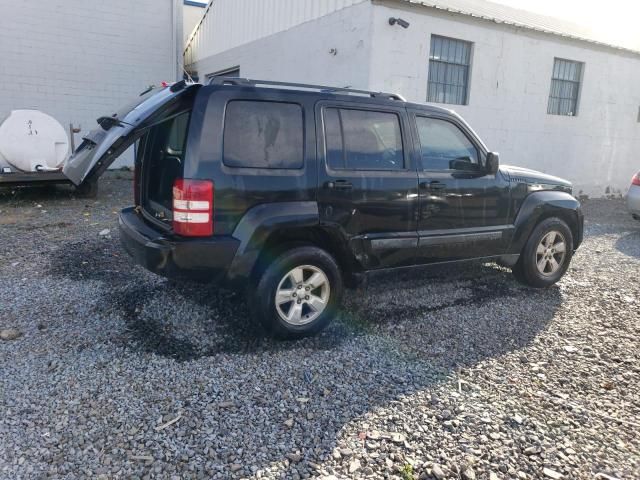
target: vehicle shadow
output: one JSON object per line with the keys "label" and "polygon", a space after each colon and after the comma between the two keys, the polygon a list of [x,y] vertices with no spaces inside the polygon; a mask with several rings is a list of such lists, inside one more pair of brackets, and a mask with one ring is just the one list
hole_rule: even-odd
{"label": "vehicle shadow", "polygon": [[[561,303],[558,289],[546,290],[543,298],[540,291],[524,288],[514,282],[509,271],[491,264],[470,263],[460,266],[436,266],[375,274],[364,287],[346,292],[343,310],[337,319],[321,334],[297,341],[279,341],[271,339],[263,329],[249,318],[246,295],[242,292],[231,292],[212,285],[166,280],[149,273],[140,267],[132,267],[129,258],[114,242],[97,239],[68,245],[51,256],[49,273],[75,280],[96,280],[105,283],[105,296],[100,303],[99,312],[110,312],[123,319],[126,330],[114,340],[124,343],[127,347],[172,358],[178,361],[189,361],[222,353],[252,353],[297,349],[332,350],[354,337],[393,330],[395,336],[401,336],[405,322],[411,322],[411,333],[420,328],[420,335],[434,344],[444,343],[448,349],[460,347],[462,338],[455,338],[455,334],[463,336],[466,344],[474,343],[474,338],[484,338],[490,333],[520,336],[513,341],[522,346],[551,318],[552,314],[516,325],[513,331],[504,332],[505,325],[495,325],[491,322],[473,325],[475,309],[503,303],[517,304],[520,299],[544,298],[543,304],[556,307]],[[463,332],[469,328],[485,328],[481,335]],[[461,315],[466,322],[452,322],[448,315]],[[494,342],[503,348],[512,348],[508,342]]]}
{"label": "vehicle shadow", "polygon": [[[93,202],[105,197],[121,196],[123,193],[119,183],[124,182],[128,183],[132,181],[132,173],[128,171],[109,171],[104,174],[99,183],[99,192],[97,198],[88,198],[79,193],[70,183],[52,184],[12,185],[0,185],[0,204],[5,203],[36,202],[44,204],[51,202],[79,199]],[[130,198],[127,197],[127,204]]]}
{"label": "vehicle shadow", "polygon": [[[78,280],[87,279],[103,282],[107,291],[97,310],[104,317],[123,319],[126,328],[110,340],[116,348],[123,347],[132,352],[151,353],[175,360],[186,371],[206,369],[215,377],[215,391],[196,389],[182,394],[191,398],[184,414],[208,427],[190,433],[189,444],[204,446],[214,437],[218,445],[214,461],[226,465],[224,472],[230,478],[243,478],[251,474],[249,465],[262,470],[285,460],[283,478],[302,476],[314,465],[329,460],[347,425],[378,408],[398,400],[433,388],[459,369],[526,347],[549,324],[562,301],[557,286],[543,291],[519,287],[508,271],[493,265],[470,264],[460,267],[445,266],[375,275],[366,286],[347,295],[342,313],[327,330],[316,337],[286,342],[272,340],[249,320],[245,295],[198,284],[169,282],[131,265],[111,242],[85,242],[60,251],[52,259],[50,273]],[[251,440],[231,433],[245,431],[251,425]],[[215,364],[224,361],[226,374],[215,373]],[[228,467],[231,463],[248,466],[233,473]],[[214,422],[211,418],[211,409],[220,409]],[[228,405],[219,406],[224,399],[236,399]],[[209,460],[203,451],[199,463]],[[300,404],[300,396],[309,400]]]}
{"label": "vehicle shadow", "polygon": [[631,257],[640,258],[640,229],[635,231],[631,232],[624,235],[617,240],[615,244],[615,248],[622,253],[626,255]]}

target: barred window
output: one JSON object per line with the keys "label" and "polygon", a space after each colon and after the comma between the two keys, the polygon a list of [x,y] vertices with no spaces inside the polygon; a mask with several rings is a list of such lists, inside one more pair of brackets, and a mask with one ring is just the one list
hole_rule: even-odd
{"label": "barred window", "polygon": [[432,35],[430,47],[427,102],[467,105],[467,98],[471,48],[470,42]]}
{"label": "barred window", "polygon": [[573,116],[577,115],[578,103],[578,97],[580,86],[583,64],[579,62],[555,58],[554,63],[547,114]]}

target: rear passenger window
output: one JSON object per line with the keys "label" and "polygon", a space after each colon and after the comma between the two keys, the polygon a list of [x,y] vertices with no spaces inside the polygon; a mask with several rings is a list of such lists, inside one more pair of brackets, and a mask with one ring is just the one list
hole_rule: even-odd
{"label": "rear passenger window", "polygon": [[399,116],[394,113],[349,109],[327,108],[324,112],[324,121],[327,165],[332,169],[371,170],[395,170],[404,168],[404,156]]}
{"label": "rear passenger window", "polygon": [[421,146],[422,170],[463,170],[476,168],[479,164],[479,158],[477,149],[460,129],[454,124],[445,120],[425,117],[416,117],[419,138]]}
{"label": "rear passenger window", "polygon": [[295,169],[303,167],[303,113],[300,105],[288,103],[238,100],[228,103],[225,113],[223,147],[223,163],[231,167],[250,168]]}

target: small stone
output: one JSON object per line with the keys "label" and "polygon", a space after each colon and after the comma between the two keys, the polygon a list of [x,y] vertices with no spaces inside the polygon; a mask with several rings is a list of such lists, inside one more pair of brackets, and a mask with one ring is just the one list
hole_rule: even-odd
{"label": "small stone", "polygon": [[289,428],[293,427],[294,423],[294,419],[290,418],[284,421],[285,426],[289,427]]}
{"label": "small stone", "polygon": [[230,466],[230,470],[233,472],[236,472],[243,468],[241,464],[239,464],[235,463]]}
{"label": "small stone", "polygon": [[339,450],[340,455],[343,457],[348,457],[353,455],[353,451],[351,449],[347,448],[343,448]]}
{"label": "small stone", "polygon": [[511,418],[518,424],[522,424],[524,420],[522,419],[524,418],[517,414],[516,414]]}
{"label": "small stone", "polygon": [[548,477],[554,480],[558,480],[562,478],[563,476],[561,473],[545,467],[544,469],[543,467],[543,474]]}
{"label": "small stone", "polygon": [[309,400],[309,398],[307,397],[298,397],[297,400],[299,403],[307,403]]}
{"label": "small stone", "polygon": [[471,467],[466,467],[462,472],[462,477],[466,480],[474,480],[476,479],[476,475],[474,471]]}
{"label": "small stone", "polygon": [[106,236],[110,234],[110,229],[104,229],[99,232],[99,236]]}
{"label": "small stone", "polygon": [[534,455],[538,453],[539,453],[539,451],[538,447],[534,446],[530,446],[525,449],[523,453],[526,455]]}
{"label": "small stone", "polygon": [[436,464],[434,464],[432,468],[432,475],[438,480],[442,480],[445,478],[445,474],[440,465]]}
{"label": "small stone", "polygon": [[501,437],[501,435],[497,432],[491,432],[489,435],[491,439],[495,440],[499,440]]}
{"label": "small stone", "polygon": [[0,338],[3,340],[9,341],[18,339],[22,336],[22,332],[15,328],[8,328],[10,329],[6,329],[0,330]]}
{"label": "small stone", "polygon": [[354,460],[350,462],[349,469],[349,473],[351,474],[355,472],[360,469],[361,465],[360,461],[358,459],[354,459]]}
{"label": "small stone", "polygon": [[489,480],[499,480],[499,476],[494,472],[490,472],[489,476]]}
{"label": "small stone", "polygon": [[301,461],[302,457],[300,454],[296,453],[289,453],[288,455],[287,453],[287,458],[293,463],[298,463]]}
{"label": "small stone", "polygon": [[380,433],[377,431],[372,431],[367,433],[367,438],[373,440],[379,440],[381,437]]}
{"label": "small stone", "polygon": [[392,442],[400,444],[405,442],[406,438],[403,434],[399,433],[393,433],[392,432],[391,437]]}
{"label": "small stone", "polygon": [[227,408],[231,408],[235,406],[235,403],[230,401],[225,401],[227,402],[222,402],[218,404],[219,408],[225,409]]}
{"label": "small stone", "polygon": [[578,348],[572,345],[566,345],[568,346],[564,346],[564,350],[569,353],[574,353],[578,351]]}

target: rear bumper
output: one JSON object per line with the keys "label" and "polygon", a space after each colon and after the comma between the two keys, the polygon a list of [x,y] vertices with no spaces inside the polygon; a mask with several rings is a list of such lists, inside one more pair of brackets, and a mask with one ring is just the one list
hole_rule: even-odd
{"label": "rear bumper", "polygon": [[166,236],[146,223],[132,206],[121,211],[119,218],[120,239],[124,248],[138,264],[157,274],[170,278],[195,280],[210,282],[217,282],[224,279],[240,243],[236,238],[226,236],[201,239],[174,238]]}
{"label": "rear bumper", "polygon": [[627,197],[627,206],[628,210],[635,218],[640,217],[640,186],[631,185],[628,192]]}

